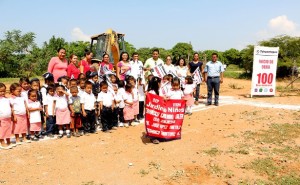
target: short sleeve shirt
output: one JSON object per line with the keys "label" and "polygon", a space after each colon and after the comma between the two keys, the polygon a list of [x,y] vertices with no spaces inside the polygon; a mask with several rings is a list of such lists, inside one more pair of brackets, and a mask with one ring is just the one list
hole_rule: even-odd
{"label": "short sleeve shirt", "polygon": [[221,62],[219,61],[214,62],[210,61],[206,64],[204,71],[205,72],[207,73],[208,77],[213,77],[220,76],[220,73],[224,72],[224,68]]}
{"label": "short sleeve shirt", "polygon": [[80,96],[75,96],[77,97],[70,96],[69,100],[69,104],[72,106],[75,113],[81,113],[81,107],[80,100]]}

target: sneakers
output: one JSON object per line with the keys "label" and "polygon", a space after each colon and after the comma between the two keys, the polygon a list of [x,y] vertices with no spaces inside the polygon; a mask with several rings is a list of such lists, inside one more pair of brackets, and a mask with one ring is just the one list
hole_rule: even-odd
{"label": "sneakers", "polygon": [[59,135],[58,134],[57,139],[61,139],[63,136],[64,135]]}
{"label": "sneakers", "polygon": [[158,139],[155,139],[151,140],[153,144],[159,144],[159,140]]}
{"label": "sneakers", "polygon": [[135,119],[132,121],[138,124],[140,123],[138,119]]}
{"label": "sneakers", "polygon": [[199,101],[195,101],[194,103],[195,105],[199,105]]}
{"label": "sneakers", "polygon": [[35,136],[31,136],[31,141],[39,141],[39,138]]}
{"label": "sneakers", "polygon": [[112,127],[113,130],[117,130],[117,127],[115,126]]}
{"label": "sneakers", "polygon": [[0,146],[0,150],[1,149],[5,150],[12,149],[12,146],[10,145],[6,145],[8,146]]}
{"label": "sneakers", "polygon": [[124,123],[120,122],[119,125],[119,127],[124,127]]}
{"label": "sneakers", "polygon": [[71,134],[67,134],[67,138],[71,138]]}
{"label": "sneakers", "polygon": [[127,128],[129,128],[129,124],[128,123],[124,123],[124,126]]}

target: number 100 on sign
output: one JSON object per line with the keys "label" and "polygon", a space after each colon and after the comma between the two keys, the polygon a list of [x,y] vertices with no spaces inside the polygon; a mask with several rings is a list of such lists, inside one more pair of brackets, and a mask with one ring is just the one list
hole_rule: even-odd
{"label": "number 100 on sign", "polygon": [[274,73],[259,73],[257,74],[258,80],[258,84],[272,84],[274,75],[272,74]]}

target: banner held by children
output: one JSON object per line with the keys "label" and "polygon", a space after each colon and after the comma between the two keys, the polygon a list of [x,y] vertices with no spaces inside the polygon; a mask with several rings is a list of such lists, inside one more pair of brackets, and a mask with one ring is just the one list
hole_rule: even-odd
{"label": "banner held by children", "polygon": [[156,66],[152,69],[151,70],[151,71],[153,75],[158,77],[161,78],[162,78],[167,74],[162,64],[160,64]]}
{"label": "banner held by children", "polygon": [[185,107],[185,100],[168,100],[166,101],[161,97],[157,95],[151,94],[148,93],[146,97],[145,116],[145,122],[147,135],[152,137],[168,139],[181,139],[181,130],[184,117]]}
{"label": "banner held by children", "polygon": [[254,51],[253,70],[252,79],[251,94],[251,98],[254,94],[259,96],[264,95],[275,95],[276,85],[276,77],[277,63],[278,57],[279,47],[271,47],[255,46]]}

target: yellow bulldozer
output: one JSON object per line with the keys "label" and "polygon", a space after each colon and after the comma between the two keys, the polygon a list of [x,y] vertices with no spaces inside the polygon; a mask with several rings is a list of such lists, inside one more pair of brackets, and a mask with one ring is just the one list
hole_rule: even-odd
{"label": "yellow bulldozer", "polygon": [[114,66],[115,67],[120,60],[119,58],[121,52],[126,51],[124,38],[125,34],[119,33],[116,32],[111,29],[109,29],[104,33],[99,34],[91,37],[90,51],[93,51],[94,55],[93,61],[97,62],[102,61],[102,58],[104,54],[108,54],[110,57],[110,61]]}

